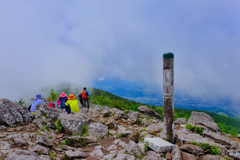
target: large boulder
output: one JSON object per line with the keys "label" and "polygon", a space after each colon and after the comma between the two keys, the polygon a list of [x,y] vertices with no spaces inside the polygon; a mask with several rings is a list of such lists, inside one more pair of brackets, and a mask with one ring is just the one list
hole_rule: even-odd
{"label": "large boulder", "polygon": [[89,123],[85,118],[81,116],[76,114],[72,115],[72,114],[61,113],[59,116],[59,117],[61,120],[61,124],[64,128],[64,130],[66,133],[74,135],[79,134],[83,134],[82,129],[84,125],[88,125]]}
{"label": "large boulder", "polygon": [[7,99],[0,99],[0,124],[3,124],[11,127],[15,127],[18,125],[26,125],[32,122],[34,118],[34,115],[30,113],[26,107],[21,107],[19,106],[15,103]]}
{"label": "large boulder", "polygon": [[87,128],[87,132],[91,135],[97,137],[102,137],[106,135],[108,135],[108,128],[104,125],[101,123],[97,122],[93,122],[89,124]]}
{"label": "large boulder", "polygon": [[64,113],[62,109],[48,107],[46,104],[40,103],[41,104],[37,105],[36,109],[39,113],[40,110],[41,114],[46,114],[47,117],[53,119],[54,121],[58,119],[59,115],[62,113]]}
{"label": "large boulder", "polygon": [[156,112],[150,109],[146,106],[139,106],[138,111],[144,114],[146,114],[157,118],[158,119],[162,119],[162,116]]}
{"label": "large boulder", "polygon": [[178,148],[182,151],[183,151],[193,154],[197,156],[202,153],[202,155],[204,151],[201,147],[191,144],[186,144],[182,145]]}
{"label": "large boulder", "polygon": [[210,129],[214,131],[218,131],[220,130],[218,126],[214,121],[212,117],[205,113],[201,112],[197,112],[193,111],[189,120],[188,119],[188,123],[194,124],[197,125],[201,125],[205,126]]}
{"label": "large boulder", "polygon": [[30,151],[17,149],[17,150],[12,153],[9,153],[5,159],[6,160],[42,160],[38,157],[37,153]]}

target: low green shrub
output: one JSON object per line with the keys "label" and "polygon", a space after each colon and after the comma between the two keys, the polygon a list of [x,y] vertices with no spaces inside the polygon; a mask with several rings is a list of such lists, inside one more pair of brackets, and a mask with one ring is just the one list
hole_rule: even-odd
{"label": "low green shrub", "polygon": [[186,127],[187,129],[191,130],[191,131],[201,135],[203,134],[204,129],[202,126],[201,128],[196,126],[192,126],[191,124],[187,124]]}

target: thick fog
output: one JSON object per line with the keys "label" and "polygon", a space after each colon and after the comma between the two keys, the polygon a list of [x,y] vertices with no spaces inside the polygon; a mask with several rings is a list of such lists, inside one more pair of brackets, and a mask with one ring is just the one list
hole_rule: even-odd
{"label": "thick fog", "polygon": [[35,94],[43,88],[67,82],[83,86],[92,86],[94,81],[102,77],[107,77],[114,80],[122,80],[143,81],[148,85],[160,90],[162,86],[162,56],[164,52],[173,52],[175,56],[175,90],[178,94],[187,95],[204,99],[230,98],[235,102],[239,101],[240,89],[240,62],[240,17],[240,0],[226,1],[228,0],[194,1],[187,0],[179,1],[173,0],[165,1],[153,0],[149,1],[143,0],[94,1],[90,0],[73,0],[69,1],[55,0],[50,1],[46,0],[36,1],[27,0],[17,1],[7,0],[9,1],[0,1],[0,91],[0,98],[18,99]]}

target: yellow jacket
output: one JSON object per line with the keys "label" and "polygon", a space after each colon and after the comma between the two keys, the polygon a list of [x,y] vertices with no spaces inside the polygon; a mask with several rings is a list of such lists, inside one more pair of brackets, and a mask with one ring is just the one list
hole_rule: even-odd
{"label": "yellow jacket", "polygon": [[74,99],[72,99],[68,100],[65,104],[66,106],[70,105],[71,111],[72,112],[79,112],[78,101]]}

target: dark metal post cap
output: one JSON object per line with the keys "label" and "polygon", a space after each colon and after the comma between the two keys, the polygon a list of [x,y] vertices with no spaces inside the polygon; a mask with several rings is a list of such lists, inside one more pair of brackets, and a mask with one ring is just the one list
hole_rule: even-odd
{"label": "dark metal post cap", "polygon": [[174,54],[171,52],[167,52],[163,54],[163,59],[168,58],[174,58]]}

